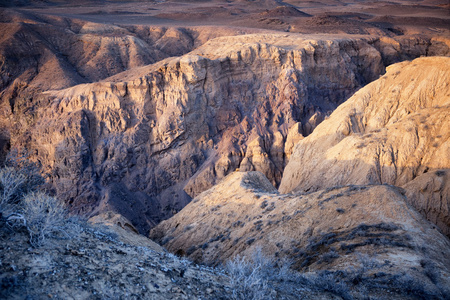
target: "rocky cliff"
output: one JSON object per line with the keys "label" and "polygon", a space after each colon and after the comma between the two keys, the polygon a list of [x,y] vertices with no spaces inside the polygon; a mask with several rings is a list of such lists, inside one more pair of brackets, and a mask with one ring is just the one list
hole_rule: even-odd
{"label": "rocky cliff", "polygon": [[448,194],[448,171],[450,164],[449,131],[450,101],[448,90],[450,79],[450,58],[422,58],[394,65],[388,68],[388,73],[359,91],[340,107],[308,137],[298,143],[286,169],[280,187],[280,192],[303,191],[312,191],[335,186],[353,184],[389,184],[405,187],[410,203],[441,228],[445,234],[449,234],[448,214],[450,206]]}
{"label": "rocky cliff", "polygon": [[[448,144],[449,58],[436,57],[418,59],[389,66],[385,75],[363,88],[341,105],[307,137],[298,142],[283,175],[278,192],[261,172],[233,172],[212,188],[198,195],[181,211],[171,218],[162,222],[150,231],[150,237],[171,251],[208,264],[216,264],[240,255],[249,255],[259,249],[278,260],[289,259],[296,270],[338,272],[344,282],[349,265],[359,277],[354,284],[375,279],[383,288],[400,297],[399,290],[393,291],[390,284],[384,285],[380,282],[393,280],[393,274],[407,274],[425,282],[426,265],[430,263],[440,272],[442,283],[446,286],[450,264],[448,250],[449,240],[443,233],[448,234]],[[369,283],[365,295],[370,295],[376,287]],[[445,294],[445,288],[439,284],[435,287]],[[417,297],[420,292],[416,291],[410,293]],[[357,271],[362,265],[363,271]]]}
{"label": "rocky cliff", "polygon": [[130,70],[97,83],[80,85],[62,91],[49,91],[27,103],[10,105],[10,116],[18,129],[11,134],[13,143],[34,150],[36,157],[50,174],[58,195],[73,205],[80,212],[114,209],[132,220],[141,220],[136,224],[140,230],[145,230],[183,207],[193,196],[210,187],[218,180],[237,168],[262,171],[275,185],[280,182],[283,170],[294,144],[308,134],[339,104],[345,100],[355,91],[384,72],[385,51],[377,50],[382,41],[378,39],[312,39],[296,35],[257,34],[213,39],[184,57],[163,60],[155,64]]}
{"label": "rocky cliff", "polygon": [[279,184],[295,143],[311,133],[318,124],[357,90],[385,72],[385,66],[396,61],[424,55],[449,55],[448,41],[443,38],[400,37],[395,40],[387,37],[360,37],[346,38],[337,36],[266,33],[238,35],[238,30],[206,27],[188,28],[167,28],[132,25],[119,27],[48,16],[24,15],[15,11],[4,10],[1,17],[7,21],[0,50],[2,54],[1,135],[4,144],[29,149],[32,158],[40,162],[58,196],[71,204],[74,211],[89,214],[112,210],[128,218],[143,232],[182,208],[194,197],[237,168],[245,171],[260,170],[275,185]]}

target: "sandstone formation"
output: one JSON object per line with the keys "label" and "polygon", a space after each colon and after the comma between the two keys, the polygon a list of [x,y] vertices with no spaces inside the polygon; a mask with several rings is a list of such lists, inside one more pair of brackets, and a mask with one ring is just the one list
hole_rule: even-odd
{"label": "sandstone formation", "polygon": [[[361,33],[377,32],[378,36],[340,35],[301,35],[254,29],[261,18],[282,20],[283,25],[299,22],[311,22],[318,32],[329,32],[327,22],[315,22],[321,16],[308,7],[306,11],[274,1],[237,2],[221,7],[211,18],[218,22],[250,20],[247,25],[237,28],[195,24],[196,15],[209,15],[216,4],[209,2],[197,6],[191,3],[178,4],[126,3],[96,7],[92,2],[85,6],[63,5],[53,10],[34,1],[21,1],[32,7],[21,10],[1,8],[0,73],[0,164],[5,151],[12,147],[27,148],[31,157],[42,165],[56,194],[72,206],[73,211],[90,215],[110,211],[124,215],[143,233],[182,208],[194,197],[237,168],[246,171],[262,171],[276,187],[296,143],[305,137],[337,107],[356,91],[384,73],[386,65],[424,55],[449,55],[449,42],[444,33],[417,35],[395,34],[377,23],[372,24],[367,14],[359,14]],[[181,12],[189,26],[139,24],[139,16],[155,16],[165,13],[169,19]],[[336,11],[329,17],[347,21],[338,31],[346,32],[355,26],[353,14],[336,16]],[[281,29],[276,27],[266,24],[262,28]],[[440,17],[441,8],[433,10]]]}
{"label": "sandstone formation", "polygon": [[447,172],[450,165],[450,148],[449,144],[450,132],[450,96],[448,92],[450,80],[450,59],[442,57],[437,58],[420,58],[410,62],[399,63],[389,67],[386,75],[363,88],[342,105],[324,122],[320,124],[312,134],[297,144],[284,173],[279,192],[285,193],[293,191],[314,191],[330,187],[352,184],[389,184],[404,187],[407,191],[409,202],[441,228],[445,234],[449,235],[450,225],[448,217],[449,205]]}
{"label": "sandstone formation", "polygon": [[261,172],[234,172],[226,177],[222,182],[199,195],[180,212],[151,230],[150,237],[159,242],[172,252],[187,256],[191,259],[213,265],[227,260],[237,255],[249,255],[257,249],[282,260],[287,257],[293,261],[293,268],[304,271],[356,269],[366,263],[369,256],[371,266],[366,265],[365,276],[376,276],[406,272],[412,276],[427,280],[422,274],[425,261],[432,261],[447,285],[450,268],[449,251],[450,241],[418,213],[408,205],[402,189],[386,185],[361,186],[353,185],[327,189],[312,193],[279,194]]}
{"label": "sandstone formation", "polygon": [[[31,150],[47,171],[59,197],[73,205],[75,212],[92,213],[111,210],[130,218],[142,233],[180,209],[194,197],[237,168],[262,171],[275,185],[279,183],[293,144],[309,133],[339,104],[345,100],[355,91],[384,72],[384,55],[392,56],[392,52],[381,53],[376,47],[386,43],[376,38],[343,39],[330,37],[319,40],[292,34],[252,34],[232,37],[220,37],[209,41],[194,51],[179,58],[170,58],[151,65],[130,70],[96,83],[80,85],[59,91],[50,91],[28,101],[13,105],[9,115],[18,130],[11,132],[12,145],[22,145]],[[432,43],[425,50],[433,51]]]}

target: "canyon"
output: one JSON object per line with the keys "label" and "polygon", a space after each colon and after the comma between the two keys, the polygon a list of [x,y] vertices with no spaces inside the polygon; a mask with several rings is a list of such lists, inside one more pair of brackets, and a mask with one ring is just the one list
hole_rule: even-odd
{"label": "canyon", "polygon": [[57,195],[71,205],[74,212],[91,215],[112,210],[131,220],[142,233],[181,209],[194,197],[237,168],[243,171],[261,171],[276,187],[280,184],[283,172],[296,143],[310,134],[319,123],[356,91],[383,74],[387,65],[425,55],[449,55],[448,39],[441,36],[380,36],[310,35],[291,33],[265,32],[261,29],[214,28],[209,26],[180,28],[137,25],[118,26],[52,16],[5,10],[2,17],[10,22],[3,26],[2,59],[2,147],[20,147],[28,149],[33,159],[39,161]]}
{"label": "canyon", "polygon": [[[444,295],[450,274],[449,249],[450,223],[450,117],[450,44],[448,4],[432,0],[414,1],[283,1],[89,1],[73,2],[27,0],[0,2],[0,164],[10,150],[23,152],[46,173],[46,190],[66,203],[72,213],[99,223],[106,218],[116,231],[127,230],[150,237],[169,251],[203,265],[220,266],[235,258],[261,251],[275,261],[289,260],[297,272],[346,272],[352,268],[362,270],[360,276],[370,282],[379,275],[378,285],[385,290],[367,286],[373,297],[390,298],[411,296],[388,285],[407,273],[413,279],[430,285],[426,295]],[[358,297],[363,288],[358,285],[351,297]],[[436,271],[429,276],[430,266]]]}

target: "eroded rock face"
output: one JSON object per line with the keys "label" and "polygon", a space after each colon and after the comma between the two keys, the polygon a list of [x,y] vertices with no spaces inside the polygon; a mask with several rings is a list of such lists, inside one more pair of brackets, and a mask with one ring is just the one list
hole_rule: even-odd
{"label": "eroded rock face", "polygon": [[31,139],[18,142],[37,150],[37,156],[47,170],[52,172],[52,179],[59,195],[71,203],[81,212],[92,212],[93,208],[114,210],[135,221],[140,230],[147,229],[186,205],[189,200],[237,168],[262,171],[275,185],[279,183],[293,143],[309,133],[330,111],[366,82],[375,79],[384,69],[380,53],[366,40],[307,40],[295,35],[249,35],[215,39],[187,55],[162,61],[154,65],[135,69],[100,82],[47,93],[42,96],[35,123],[24,135]]}
{"label": "eroded rock face", "polygon": [[216,265],[238,255],[249,255],[257,249],[277,259],[287,258],[293,260],[293,269],[313,271],[322,270],[341,270],[365,264],[364,259],[370,257],[371,263],[364,272],[374,273],[400,274],[405,271],[413,277],[429,280],[421,274],[423,261],[432,261],[445,279],[450,270],[449,251],[450,241],[424,218],[408,205],[402,189],[387,185],[355,186],[338,187],[307,194],[279,194],[261,172],[234,172],[226,177],[222,182],[199,195],[180,212],[168,220],[164,221],[150,231],[150,237],[164,245],[169,251],[183,253],[193,260]]}
{"label": "eroded rock face", "polygon": [[446,172],[450,165],[449,129],[450,125],[450,98],[448,93],[450,78],[450,59],[442,57],[437,58],[420,58],[410,62],[405,62],[391,66],[383,77],[363,88],[342,105],[309,136],[298,143],[285,170],[279,192],[304,191],[312,191],[335,186],[353,184],[390,184],[404,187],[412,204],[434,222],[448,235],[450,226],[448,222],[448,188],[445,182]]}
{"label": "eroded rock face", "polygon": [[[29,17],[28,24],[13,21],[24,16],[2,12],[12,25],[1,28],[6,31],[1,50],[5,58],[14,58],[16,42],[31,44],[33,51],[21,52],[24,60],[17,60],[18,66],[4,64],[0,124],[6,145],[29,148],[32,157],[43,165],[58,196],[71,204],[74,211],[91,214],[112,210],[131,220],[142,233],[182,208],[194,197],[237,168],[248,171],[262,171],[275,186],[280,183],[284,168],[293,150],[293,145],[307,135],[339,105],[357,90],[383,73],[387,63],[420,55],[447,54],[449,49],[444,40],[409,38],[400,39],[316,37],[291,34],[251,34],[234,36],[238,31],[208,28],[182,29],[136,26],[122,27],[48,17]],[[64,90],[41,92],[52,87],[58,89],[114,75],[98,82],[80,84]],[[44,43],[39,43],[39,36],[48,36]],[[180,57],[166,58],[171,55],[188,53]]]}
{"label": "eroded rock face", "polygon": [[[17,10],[0,8],[0,68],[1,114],[0,125],[10,139],[22,133],[8,125],[11,114],[15,114],[16,119],[22,118],[23,111],[35,106],[31,103],[35,95],[43,91],[61,89],[83,83],[94,82],[127,70],[157,62],[168,57],[182,55],[194,49],[208,40],[218,36],[242,34],[241,30],[226,28],[218,29],[206,26],[201,28],[178,28],[155,26],[119,26],[95,23],[74,19],[45,15],[40,15]],[[22,123],[19,127],[27,126]]]}

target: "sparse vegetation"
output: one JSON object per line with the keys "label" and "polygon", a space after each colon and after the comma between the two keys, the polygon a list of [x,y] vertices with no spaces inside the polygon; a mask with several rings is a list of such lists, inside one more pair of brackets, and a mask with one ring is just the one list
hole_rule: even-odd
{"label": "sparse vegetation", "polygon": [[[377,272],[377,268],[381,270],[391,262],[381,263],[367,255],[359,254],[358,258],[359,266],[335,271],[325,270],[312,273],[300,273],[292,270],[290,261],[284,260],[275,260],[262,254],[261,249],[257,248],[249,257],[237,256],[226,264],[225,268],[230,278],[230,283],[232,290],[232,299],[284,299],[279,295],[284,295],[288,299],[303,299],[304,295],[322,294],[327,293],[337,296],[343,299],[377,299],[387,292],[395,298],[422,299],[448,299],[448,289],[439,283],[441,279],[438,270],[431,271],[434,265],[428,261],[423,261],[424,275],[428,276],[427,273],[432,272],[430,281],[404,272],[394,273]],[[378,295],[376,298],[370,295]]]}
{"label": "sparse vegetation", "polygon": [[337,249],[344,251],[348,254],[356,251],[357,248],[370,245],[375,247],[382,246],[386,247],[413,248],[413,244],[410,242],[411,238],[406,234],[397,231],[402,228],[394,224],[386,223],[380,223],[371,225],[361,224],[350,230],[338,233],[332,232],[324,233],[318,236],[311,238],[305,247],[299,248],[301,245],[296,245],[293,250],[293,255],[298,261],[295,266],[297,270],[303,270],[316,262],[329,261],[333,261],[333,250]]}
{"label": "sparse vegetation", "polygon": [[332,263],[335,259],[339,258],[339,255],[335,248],[333,248],[331,247],[329,252],[326,253],[321,256],[318,262],[319,263],[324,263],[328,264]]}
{"label": "sparse vegetation", "polygon": [[67,211],[64,204],[56,198],[49,196],[42,192],[36,192],[44,182],[44,178],[40,174],[38,165],[27,160],[26,155],[13,151],[7,156],[5,165],[0,171],[0,216],[2,221],[0,224],[9,232],[17,232],[24,229],[29,236],[29,242],[34,247],[38,247],[44,244],[47,239],[52,237],[73,236],[77,231],[70,228],[78,226],[73,221],[68,218]]}
{"label": "sparse vegetation", "polygon": [[253,244],[253,243],[255,240],[255,238],[251,238],[247,239],[246,243],[249,245]]}
{"label": "sparse vegetation", "polygon": [[233,259],[227,262],[225,269],[230,277],[230,285],[232,289],[231,299],[285,299],[302,299],[308,295],[327,293],[333,294],[339,296],[343,299],[353,299],[347,283],[334,272],[325,271],[317,273],[305,274],[291,270],[291,260],[281,259],[276,260],[264,255],[259,247],[248,257],[242,257],[238,255]]}
{"label": "sparse vegetation", "polygon": [[[20,152],[16,150],[12,150],[6,157],[4,166],[0,170],[0,213],[2,213],[3,218],[17,218],[17,214],[20,209],[20,203],[22,198],[27,194],[40,188],[45,181],[43,177],[40,173],[40,169],[38,165],[28,160],[25,152]],[[10,214],[15,214],[14,217]]]}
{"label": "sparse vegetation", "polygon": [[16,197],[20,197],[30,192],[40,189],[45,182],[45,178],[41,173],[41,169],[38,163],[33,162],[28,159],[28,155],[26,151],[21,151],[13,149],[14,150],[10,151],[6,157],[5,164],[4,168],[11,168],[15,171],[18,176],[23,176],[25,180],[22,184],[20,189],[17,190]]}
{"label": "sparse vegetation", "polygon": [[354,298],[350,295],[350,291],[346,283],[341,281],[334,272],[328,271],[322,271],[313,276],[310,280],[311,286],[321,291],[325,291],[340,296],[342,299],[347,300],[353,299]]}
{"label": "sparse vegetation", "polygon": [[197,247],[195,246],[191,246],[191,247],[187,249],[186,254],[187,255],[189,256],[190,255],[196,251],[197,249]]}
{"label": "sparse vegetation", "polygon": [[262,209],[266,208],[268,206],[268,202],[269,201],[265,200],[261,203],[260,208]]}
{"label": "sparse vegetation", "polygon": [[232,289],[231,294],[231,299],[242,300],[274,299],[275,291],[271,285],[271,281],[281,276],[289,269],[288,264],[284,264],[281,268],[271,259],[263,254],[260,248],[258,248],[252,253],[251,257],[241,256],[237,256],[226,263],[225,268],[230,278],[230,285]]}
{"label": "sparse vegetation", "polygon": [[446,174],[445,170],[439,170],[435,172],[436,175],[440,177],[446,176],[444,175]]}
{"label": "sparse vegetation", "polygon": [[244,257],[237,257],[227,263],[226,268],[230,276],[230,284],[232,288],[231,299],[256,299],[262,299],[267,293],[268,288],[265,276],[263,274],[262,266],[257,265]]}
{"label": "sparse vegetation", "polygon": [[48,238],[63,235],[69,236],[67,233],[67,212],[63,203],[55,198],[42,193],[30,193],[25,196],[22,201],[23,203],[22,213],[26,221],[25,226],[30,237],[30,243],[34,246],[41,246]]}

